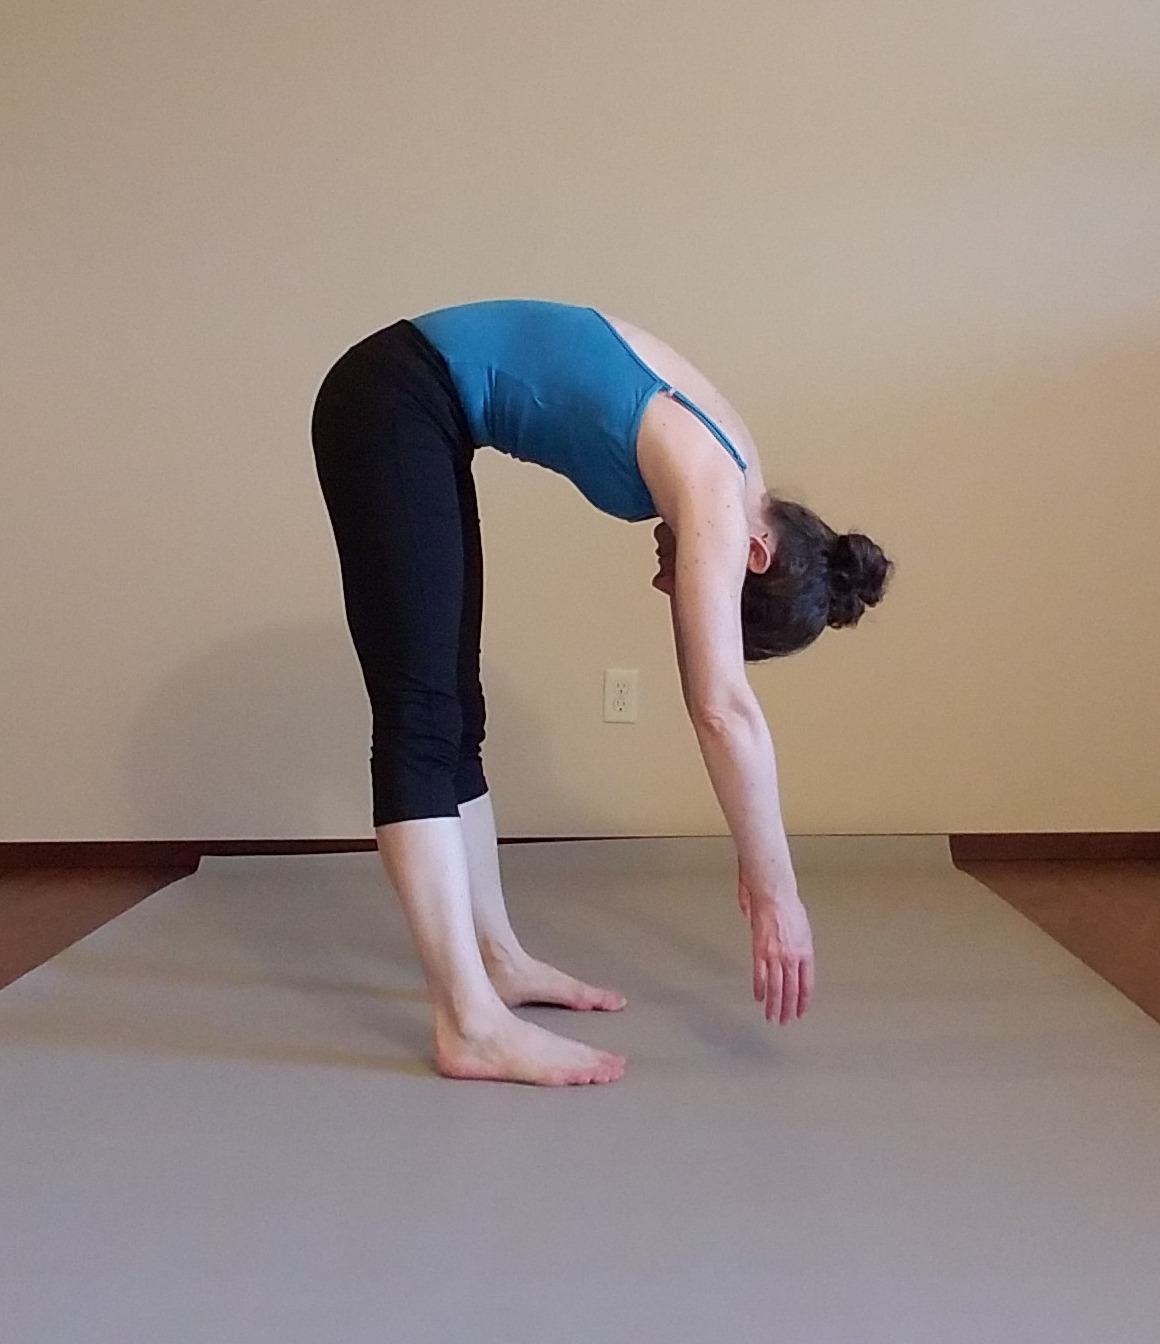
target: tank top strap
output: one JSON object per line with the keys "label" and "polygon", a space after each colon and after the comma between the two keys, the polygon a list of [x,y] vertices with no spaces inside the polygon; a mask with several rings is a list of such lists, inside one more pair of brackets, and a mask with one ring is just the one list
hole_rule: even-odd
{"label": "tank top strap", "polygon": [[713,420],[689,398],[657,374],[640,356],[606,316],[594,307],[587,310],[598,318],[606,330],[612,334],[623,349],[646,375],[655,381],[651,394],[663,390],[705,425],[743,471],[747,471],[747,465],[730,440]]}
{"label": "tank top strap", "polygon": [[737,464],[744,472],[748,466],[730,440],[715,422],[697,405],[683,393],[662,380],[661,386],[674,400],[687,409],[702,422],[725,448]]}

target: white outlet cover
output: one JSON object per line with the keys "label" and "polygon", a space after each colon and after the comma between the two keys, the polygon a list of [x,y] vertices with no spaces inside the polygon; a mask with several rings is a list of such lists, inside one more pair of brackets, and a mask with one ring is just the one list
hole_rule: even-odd
{"label": "white outlet cover", "polygon": [[606,669],[604,681],[604,721],[618,723],[635,723],[637,719],[638,682],[639,674],[637,669]]}

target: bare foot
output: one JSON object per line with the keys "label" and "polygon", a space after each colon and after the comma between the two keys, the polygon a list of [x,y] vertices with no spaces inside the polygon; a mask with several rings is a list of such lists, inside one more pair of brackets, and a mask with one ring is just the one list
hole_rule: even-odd
{"label": "bare foot", "polygon": [[453,1023],[437,1012],[435,1064],[439,1072],[450,1078],[521,1082],[552,1086],[611,1082],[622,1078],[626,1062],[623,1056],[600,1051],[576,1041],[553,1034],[510,1013],[493,1018],[487,1027],[469,1034],[456,1029]]}
{"label": "bare foot", "polygon": [[569,976],[548,964],[521,953],[515,956],[497,950],[485,943],[480,949],[490,979],[500,997],[509,1008],[533,1004],[560,1006],[580,1011],[619,1011],[627,1005],[624,996],[614,991],[592,986]]}

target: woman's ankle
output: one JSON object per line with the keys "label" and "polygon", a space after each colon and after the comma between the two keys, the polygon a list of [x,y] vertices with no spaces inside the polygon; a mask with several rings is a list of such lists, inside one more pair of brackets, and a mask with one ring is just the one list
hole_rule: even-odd
{"label": "woman's ankle", "polygon": [[489,1036],[511,1013],[489,981],[487,991],[458,995],[448,994],[432,995],[432,1000],[437,1036],[452,1036],[470,1040]]}
{"label": "woman's ankle", "polygon": [[497,969],[501,970],[513,968],[529,958],[513,932],[479,934],[478,939],[481,957],[489,974]]}

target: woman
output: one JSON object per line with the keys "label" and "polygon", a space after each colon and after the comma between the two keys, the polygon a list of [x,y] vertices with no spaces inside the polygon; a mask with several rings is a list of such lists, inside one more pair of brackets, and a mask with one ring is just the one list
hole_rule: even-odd
{"label": "woman", "polygon": [[803,649],[827,627],[851,625],[882,596],[891,566],[876,545],[860,534],[837,536],[809,510],[767,494],[755,445],[736,412],[696,369],[650,334],[589,308],[537,301],[496,301],[444,309],[392,325],[354,345],[327,374],[314,407],[312,434],[320,483],[336,538],[346,614],[371,703],[373,816],[378,849],[403,906],[423,965],[434,1011],[436,1067],[445,1075],[557,1085],[613,1081],[623,1074],[625,1058],[553,1034],[515,1016],[511,1008],[536,1001],[583,1009],[619,1010],[624,997],[577,981],[526,953],[509,925],[501,888],[494,819],[480,754],[485,718],[479,667],[483,558],[471,463],[475,447],[486,444],[566,474],[598,509],[630,521],[658,518],[656,588],[669,596],[684,701],[739,856],[738,897],[753,932],[753,990],[768,1019],[788,1024],[806,1012],[813,991],[814,963],[809,922],[798,893],[781,816],[772,741],[742,664]]}

